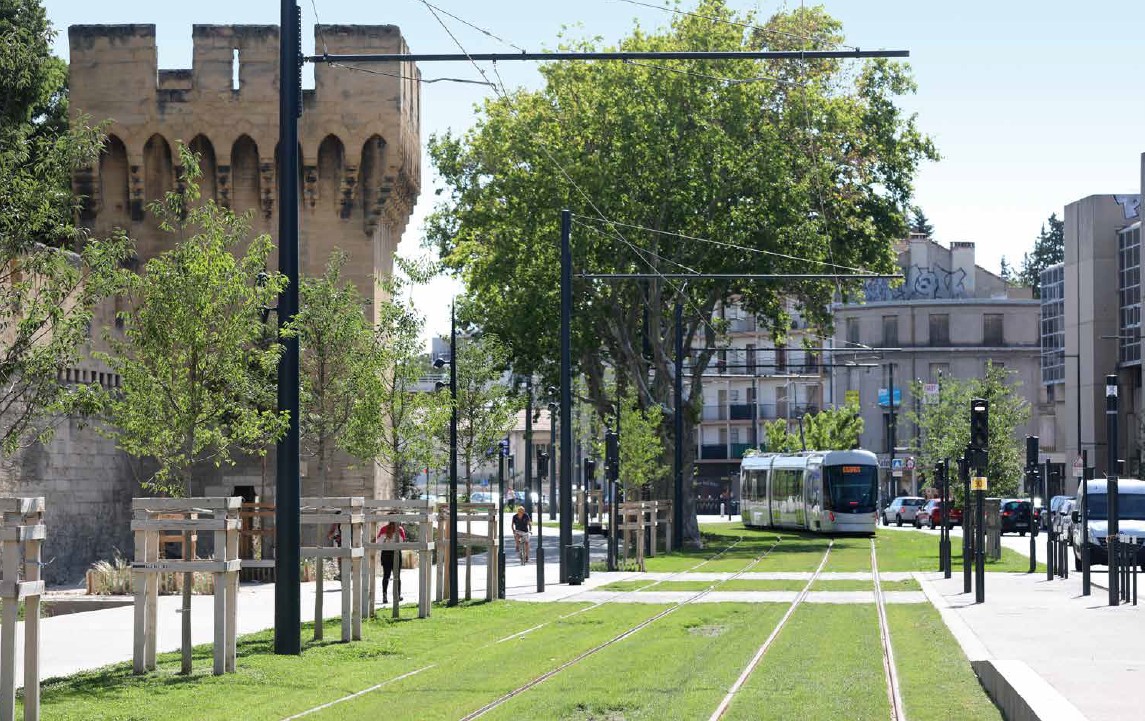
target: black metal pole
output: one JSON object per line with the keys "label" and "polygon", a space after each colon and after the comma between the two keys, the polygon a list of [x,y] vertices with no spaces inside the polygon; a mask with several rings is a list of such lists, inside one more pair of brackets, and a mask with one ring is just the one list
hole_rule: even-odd
{"label": "black metal pole", "polygon": [[[300,457],[299,344],[297,335],[285,334],[281,339],[284,349],[278,368],[277,405],[290,416],[287,431],[277,445],[276,466],[275,529],[276,533],[274,642],[276,654],[297,654],[301,653],[300,566]],[[299,190],[298,117],[301,111],[301,21],[299,8],[293,0],[281,2],[279,126],[279,152],[278,166],[279,204],[278,242],[280,271],[288,282],[278,298],[278,321],[281,329],[292,321],[299,308]]]}
{"label": "black metal pole", "polygon": [[1080,518],[1081,524],[1081,547],[1080,551],[1082,571],[1082,595],[1087,596],[1091,594],[1091,579],[1088,522],[1088,481],[1091,474],[1089,467],[1087,450],[1083,449],[1081,453],[1083,462],[1083,475],[1080,494],[1081,502]]}
{"label": "black metal pole", "polygon": [[428,62],[518,61],[597,60],[695,60],[750,59],[783,60],[886,58],[909,58],[909,50],[862,50],[856,49],[832,51],[815,50],[801,51],[597,51],[585,52],[569,51],[547,52],[492,53],[360,54],[334,54],[306,56],[305,61],[316,63],[411,62],[421,63]]}
{"label": "black metal pole", "polygon": [[674,315],[675,329],[674,428],[675,441],[674,458],[673,529],[673,548],[679,550],[682,544],[683,535],[684,461],[684,442],[683,371],[684,360],[683,323],[683,305],[682,298],[677,298]]}
{"label": "black metal pole", "polygon": [[894,363],[888,363],[889,377],[889,391],[888,395],[889,417],[889,447],[890,469],[891,480],[888,484],[888,489],[889,493],[887,497],[888,501],[898,495],[894,473],[895,448],[897,443],[897,435],[894,393]]}
{"label": "black metal pole", "polygon": [[498,506],[497,525],[498,547],[498,599],[505,599],[505,562],[504,539],[504,506],[505,458],[508,448],[507,440],[498,455]]}
{"label": "black metal pole", "polygon": [[525,504],[527,513],[531,518],[534,513],[535,503],[533,499],[533,444],[532,423],[533,419],[532,394],[532,378],[531,373],[526,380],[526,395],[525,408],[526,412],[524,436],[525,449],[524,468]]}
{"label": "black metal pole", "polygon": [[1119,592],[1117,570],[1117,555],[1119,526],[1118,471],[1118,385],[1116,375],[1106,375],[1106,405],[1107,427],[1107,504],[1108,510],[1107,533],[1108,578],[1109,606],[1119,605]]}
{"label": "black metal pole", "polygon": [[952,575],[951,521],[950,514],[950,508],[953,498],[951,490],[950,467],[950,462],[949,458],[943,458],[943,497],[942,514],[944,546],[944,578],[950,579]]}
{"label": "black metal pole", "polygon": [[969,461],[967,457],[968,452],[958,461],[960,477],[963,484],[964,496],[963,519],[963,549],[962,559],[964,582],[964,593],[970,593],[972,589],[971,554],[971,530],[973,526],[971,507]]}
{"label": "black metal pole", "polygon": [[1053,519],[1049,508],[1051,496],[1050,479],[1050,468],[1048,459],[1044,464],[1042,470],[1042,482],[1044,502],[1045,506],[1043,510],[1045,517],[1044,529],[1046,533],[1046,552],[1047,580],[1053,580],[1055,571],[1055,557],[1053,543]]}
{"label": "black metal pole", "polygon": [[451,306],[450,367],[450,395],[452,407],[450,425],[450,476],[448,505],[449,503],[449,548],[450,562],[448,606],[456,606],[459,600],[458,581],[458,526],[457,522],[458,510],[458,438],[457,363],[455,306]]}
{"label": "black metal pole", "polygon": [[557,478],[556,468],[557,464],[557,434],[558,424],[557,415],[558,407],[556,403],[549,403],[550,419],[550,437],[549,452],[551,467],[549,471],[549,520],[557,520],[557,492],[556,488]]}
{"label": "black metal pole", "polygon": [[543,544],[543,531],[544,511],[543,492],[544,476],[538,467],[537,490],[538,501],[537,514],[537,542],[536,565],[536,575],[537,593],[543,592],[545,585],[545,575],[544,570],[545,560],[545,556]]}
{"label": "black metal pole", "polygon": [[[976,514],[976,522],[977,526],[975,530],[976,543],[975,554],[976,573],[975,584],[975,596],[977,604],[984,602],[984,562],[985,530],[984,524],[985,516],[985,499],[986,491],[978,490],[975,492],[977,509]],[[984,469],[979,469],[979,473],[984,474]]]}
{"label": "black metal pole", "polygon": [[571,211],[567,209],[561,211],[561,265],[560,312],[561,316],[560,363],[560,477],[559,481],[560,521],[559,533],[560,543],[560,582],[567,582],[569,575],[567,552],[572,543],[573,507],[572,488],[573,484],[572,397],[572,358],[571,335],[572,294],[571,215]]}
{"label": "black metal pole", "polygon": [[590,572],[590,542],[588,529],[589,523],[589,494],[591,478],[587,468],[587,464],[582,461],[581,465],[582,473],[582,486],[583,522],[582,526],[584,559],[583,578],[588,580]]}
{"label": "black metal pole", "polygon": [[1030,553],[1028,573],[1036,573],[1036,532],[1033,520],[1034,500],[1036,485],[1039,445],[1039,438],[1035,436],[1026,436],[1026,483],[1030,505],[1030,532],[1029,547]]}

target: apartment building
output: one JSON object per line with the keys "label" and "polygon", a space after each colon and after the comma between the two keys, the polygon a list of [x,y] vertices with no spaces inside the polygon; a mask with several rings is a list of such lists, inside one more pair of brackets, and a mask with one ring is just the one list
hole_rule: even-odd
{"label": "apartment building", "polygon": [[[913,467],[912,449],[916,446],[917,430],[906,418],[907,409],[918,410],[925,399],[912,396],[910,382],[939,383],[944,378],[981,378],[987,363],[1006,366],[1033,408],[1039,400],[1041,351],[1040,302],[1033,299],[1031,289],[1011,287],[1003,279],[975,264],[975,243],[956,242],[947,247],[920,235],[913,235],[897,247],[899,266],[905,279],[899,285],[882,279],[867,283],[862,300],[834,305],[835,333],[831,385],[834,398],[857,397],[865,424],[860,445],[878,453],[885,469],[883,491],[887,497],[918,492],[925,475],[924,469]],[[895,439],[894,456],[905,461],[900,477],[889,471],[892,435]],[[1037,431],[1034,419],[1027,427],[1016,430],[1019,435]]]}

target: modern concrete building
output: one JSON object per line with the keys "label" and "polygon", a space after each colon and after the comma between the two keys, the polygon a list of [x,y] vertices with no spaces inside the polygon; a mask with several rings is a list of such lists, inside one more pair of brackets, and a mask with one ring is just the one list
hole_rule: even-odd
{"label": "modern concrete building", "polygon": [[[917,430],[905,418],[904,410],[917,409],[925,399],[911,396],[910,382],[939,383],[942,378],[981,378],[987,363],[1006,366],[1033,407],[1037,403],[1040,386],[1040,307],[1029,288],[1011,287],[1001,278],[975,264],[975,243],[955,242],[949,248],[920,235],[913,235],[897,247],[899,264],[905,279],[900,286],[885,280],[868,282],[863,301],[834,305],[835,335],[831,381],[834,399],[857,395],[865,425],[860,445],[877,453],[888,467],[891,455],[892,421],[895,427],[894,457],[904,459],[901,478],[887,472],[883,493],[888,496],[918,492],[924,471],[912,467]],[[1023,435],[1037,427],[1034,421],[1016,432]],[[856,367],[839,367],[852,360]]]}
{"label": "modern concrete building", "polygon": [[[1061,308],[1048,301],[1043,304],[1043,353],[1042,390],[1045,411],[1054,413],[1052,421],[1043,419],[1042,433],[1053,427],[1052,447],[1042,438],[1043,450],[1057,451],[1064,466],[1069,467],[1082,450],[1099,475],[1107,472],[1106,375],[1116,374],[1119,389],[1118,458],[1125,463],[1124,473],[1138,474],[1142,466],[1141,283],[1141,194],[1104,195],[1091,195],[1066,205],[1064,212],[1065,234],[1065,263],[1060,267],[1062,296]],[[1071,474],[1064,474],[1064,493],[1077,487]],[[1056,317],[1064,321],[1060,337],[1045,330],[1053,330]],[[1043,282],[1059,271],[1055,267],[1043,274]],[[1142,159],[1143,185],[1145,189],[1145,155]]]}

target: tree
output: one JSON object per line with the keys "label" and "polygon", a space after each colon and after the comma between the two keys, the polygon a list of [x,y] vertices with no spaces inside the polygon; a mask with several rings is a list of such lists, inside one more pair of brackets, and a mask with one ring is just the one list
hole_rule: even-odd
{"label": "tree", "polygon": [[119,290],[125,276],[120,267],[130,254],[130,246],[123,236],[101,241],[89,238],[73,223],[81,201],[71,192],[71,170],[92,163],[98,156],[102,135],[80,120],[70,130],[67,123],[66,64],[49,54],[53,33],[41,4],[32,0],[0,0],[0,178],[0,334],[0,449],[8,453],[33,440],[48,441],[55,423],[70,412],[91,412],[97,394],[92,386],[60,384],[59,376],[84,356],[96,305]]}
{"label": "tree", "polygon": [[799,434],[790,432],[787,420],[779,419],[765,425],[766,447],[769,452],[791,452],[801,450],[847,450],[857,448],[864,425],[857,404],[851,403],[842,407],[824,409],[814,414],[804,414],[802,421],[802,441]]}
{"label": "tree", "polygon": [[1013,284],[1014,276],[1014,270],[1003,255],[1000,262],[1000,272],[999,274],[1004,283],[1007,287]]}
{"label": "tree", "polygon": [[457,346],[457,376],[458,454],[464,468],[465,495],[472,494],[472,471],[475,464],[486,457],[513,426],[519,406],[516,398],[501,381],[501,373],[507,364],[508,356],[504,346],[492,336],[481,335],[459,342]]}
{"label": "tree", "polygon": [[[385,356],[385,372],[381,375],[384,420],[380,453],[382,462],[388,465],[394,484],[395,495],[400,498],[410,498],[417,492],[414,479],[419,469],[441,465],[441,446],[434,441],[448,422],[449,408],[441,394],[417,392],[418,382],[426,370],[425,360],[421,354],[420,332],[424,323],[411,304],[395,298],[383,304],[380,310],[378,333]],[[391,286],[391,294],[400,293],[400,284]]]}
{"label": "tree", "polygon": [[815,414],[804,415],[805,434],[808,448],[814,450],[848,450],[858,447],[864,424],[857,403],[851,403],[838,408],[824,409]]}
{"label": "tree", "polygon": [[916,206],[911,209],[910,232],[920,234],[928,238],[933,238],[934,228],[925,215],[920,207]]}
{"label": "tree", "polygon": [[658,406],[641,409],[636,391],[630,385],[622,396],[620,404],[619,482],[628,499],[648,488],[655,482],[667,477],[668,467],[663,461],[663,447],[660,430],[664,417],[663,410]]}
{"label": "tree", "polygon": [[[261,318],[262,309],[271,305],[286,282],[280,274],[263,272],[273,244],[266,234],[249,239],[249,219],[209,201],[198,205],[198,168],[195,158],[180,146],[185,184],[184,193],[173,192],[150,206],[164,229],[184,237],[175,247],[148,262],[142,275],[131,276],[126,295],[129,309],[118,314],[124,326],[124,340],[111,340],[113,353],[100,355],[123,378],[121,387],[103,395],[110,425],[105,430],[127,454],[156,459],[158,470],[144,485],[156,492],[182,496],[191,490],[192,470],[197,463],[230,464],[236,450],[263,455],[267,445],[285,433],[288,413],[273,411],[274,375],[282,345],[264,342],[267,329]],[[243,246],[245,254],[234,255]]]}
{"label": "tree", "polygon": [[336,448],[370,465],[380,456],[385,423],[383,413],[385,390],[382,378],[387,369],[383,344],[362,311],[366,302],[355,284],[340,277],[347,255],[336,251],[327,263],[325,274],[319,278],[306,277],[300,282],[300,309],[286,331],[298,336],[300,347],[301,410],[300,431],[302,450],[317,462],[318,496],[326,496],[330,462]]}
{"label": "tree", "polygon": [[[1014,434],[1029,420],[1030,410],[1028,402],[1015,391],[1020,384],[1012,377],[1016,374],[990,362],[983,377],[968,379],[942,378],[937,402],[920,406],[918,411],[908,410],[904,414],[920,431],[916,441],[920,468],[929,469],[944,459],[950,459],[952,463],[961,456],[969,441],[970,399],[977,397],[989,400],[989,445],[987,474],[991,496],[1017,496],[1024,466],[1024,443]],[[922,382],[911,383],[911,393],[917,398],[923,398]]]}
{"label": "tree", "polygon": [[1037,238],[1032,252],[1024,254],[1022,265],[1018,278],[1022,285],[1033,288],[1034,298],[1040,298],[1040,281],[1042,271],[1054,265],[1064,262],[1064,221],[1058,219],[1056,213],[1052,213],[1043,225]]}
{"label": "tree", "polygon": [[[537,92],[519,91],[485,102],[477,125],[463,136],[445,135],[431,139],[430,156],[449,190],[429,220],[426,240],[440,248],[445,264],[461,273],[469,289],[471,319],[509,345],[515,369],[557,385],[559,209],[576,211],[572,253],[578,271],[666,273],[690,269],[713,273],[804,272],[846,266],[889,272],[895,267],[891,243],[906,233],[904,214],[917,164],[937,154],[892,98],[915,88],[904,65],[881,61],[868,62],[851,75],[841,62],[823,60],[774,63],[730,60],[698,63],[549,63],[540,68],[547,85]],[[587,396],[601,417],[616,413],[603,370],[610,366],[629,380],[643,407],[673,407],[674,302],[682,301],[684,346],[690,351],[682,439],[688,464],[692,463],[703,376],[724,333],[714,317],[722,303],[736,297],[750,312],[764,317],[781,340],[789,325],[784,300],[796,296],[811,319],[829,328],[828,306],[837,286],[829,281],[766,285],[736,279],[605,281],[574,279],[573,361],[587,381]],[[618,45],[622,50],[825,49],[843,41],[840,24],[817,7],[776,14],[758,30],[745,33],[740,23],[755,23],[754,14],[735,15],[722,0],[701,0],[696,15],[680,15],[667,30],[652,34],[638,28]],[[685,498],[685,538],[699,541],[691,498]],[[675,446],[670,423],[661,430],[666,455]],[[666,480],[653,489],[660,498],[671,495]],[[597,49],[592,41],[570,43],[577,50]]]}

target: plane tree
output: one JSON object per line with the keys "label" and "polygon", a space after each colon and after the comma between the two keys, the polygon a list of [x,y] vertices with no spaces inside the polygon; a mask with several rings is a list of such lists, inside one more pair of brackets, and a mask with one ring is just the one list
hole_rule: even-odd
{"label": "plane tree", "polygon": [[[821,60],[752,61],[738,60],[549,63],[541,66],[543,88],[500,93],[483,103],[474,128],[431,138],[430,155],[446,186],[427,226],[427,239],[468,285],[464,315],[507,343],[516,372],[535,372],[554,383],[559,360],[559,210],[574,211],[573,256],[577,271],[638,273],[796,273],[894,270],[892,241],[904,236],[913,179],[921,162],[937,157],[932,144],[895,100],[915,89],[906,65],[894,62]],[[694,429],[700,418],[702,378],[727,327],[714,317],[733,299],[761,318],[780,342],[790,325],[785,302],[795,297],[803,314],[826,329],[831,298],[845,283],[810,281],[765,284],[741,279],[592,280],[574,279],[573,363],[585,380],[586,398],[602,416],[615,414],[615,395],[605,368],[615,368],[635,390],[640,406],[673,409],[674,303],[682,303],[684,347],[689,348],[682,441],[689,464],[694,457]],[[702,0],[693,14],[678,15],[669,28],[651,32],[636,26],[616,50],[835,49],[844,39],[841,24],[817,7],[778,13],[759,23],[753,13],[734,14],[723,0]],[[685,538],[699,541],[689,494],[685,494]],[[670,420],[661,426],[668,463],[675,443]],[[566,41],[566,49],[599,50],[596,40]],[[670,495],[670,473],[653,491],[662,498]]]}

